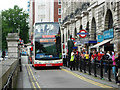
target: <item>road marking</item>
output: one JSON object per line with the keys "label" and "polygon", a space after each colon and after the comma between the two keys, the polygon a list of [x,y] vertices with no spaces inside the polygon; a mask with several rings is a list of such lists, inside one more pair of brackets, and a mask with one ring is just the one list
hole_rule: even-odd
{"label": "road marking", "polygon": [[35,82],[39,89],[41,90],[41,88],[37,81],[36,80],[31,69],[29,65],[28,66],[30,71]]}
{"label": "road marking", "polygon": [[[35,88],[35,90],[36,90],[35,84],[34,83],[30,77],[30,81],[32,82],[33,88]],[[26,65],[29,76],[31,76],[30,73],[28,66]]]}
{"label": "road marking", "polygon": [[69,73],[82,80],[95,85],[103,88],[114,88],[109,86],[108,86],[94,81],[86,78],[77,74],[72,72],[65,69],[60,69],[62,70]]}

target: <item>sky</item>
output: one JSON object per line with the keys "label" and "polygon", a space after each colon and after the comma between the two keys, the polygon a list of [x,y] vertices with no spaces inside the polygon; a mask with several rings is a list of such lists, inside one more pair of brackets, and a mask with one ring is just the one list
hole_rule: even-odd
{"label": "sky", "polygon": [[18,5],[19,7],[25,9],[23,10],[27,10],[27,7],[28,3],[27,5],[28,0],[1,0],[0,5],[0,12],[2,10],[6,10],[10,8],[13,8],[15,6],[13,5]]}

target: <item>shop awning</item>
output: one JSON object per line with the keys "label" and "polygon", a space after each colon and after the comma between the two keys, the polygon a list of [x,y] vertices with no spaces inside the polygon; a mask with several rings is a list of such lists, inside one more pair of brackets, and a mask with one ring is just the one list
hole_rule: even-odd
{"label": "shop awning", "polygon": [[97,48],[98,47],[111,41],[113,39],[107,39],[109,40],[105,40],[91,47],[92,48]]}

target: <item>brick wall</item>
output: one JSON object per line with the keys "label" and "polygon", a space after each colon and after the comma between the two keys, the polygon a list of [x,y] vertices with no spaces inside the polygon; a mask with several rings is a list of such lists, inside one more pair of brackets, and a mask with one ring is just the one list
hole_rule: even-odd
{"label": "brick wall", "polygon": [[58,5],[58,0],[54,0],[54,22],[58,22],[58,18],[61,18],[61,15],[58,15],[58,8],[61,8],[61,5]]}

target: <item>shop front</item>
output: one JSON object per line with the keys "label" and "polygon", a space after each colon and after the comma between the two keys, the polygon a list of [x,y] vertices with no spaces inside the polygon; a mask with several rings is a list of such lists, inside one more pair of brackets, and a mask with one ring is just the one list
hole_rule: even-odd
{"label": "shop front", "polygon": [[91,47],[92,48],[96,48],[98,52],[99,50],[106,51],[114,51],[114,44],[112,44],[110,43],[114,37],[114,29],[113,28],[108,30],[103,31],[103,34],[101,35],[97,35],[97,44]]}

